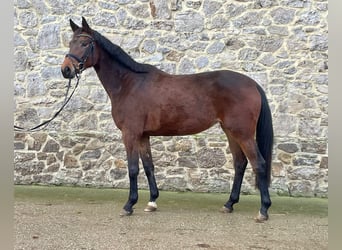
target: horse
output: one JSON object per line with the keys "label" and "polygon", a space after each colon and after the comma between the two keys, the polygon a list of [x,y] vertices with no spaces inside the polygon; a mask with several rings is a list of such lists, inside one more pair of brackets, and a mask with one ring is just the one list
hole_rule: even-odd
{"label": "horse", "polygon": [[121,132],[127,156],[129,183],[129,192],[128,199],[120,215],[125,217],[133,214],[133,206],[138,202],[138,187],[137,178],[139,171],[139,156],[142,161],[143,166],[148,182],[150,194],[150,198],[144,211],[149,212],[156,211],[159,193],[154,173],[154,165],[151,152],[150,136],[181,136],[195,134],[205,130],[219,123],[228,140],[230,150],[232,154],[234,169],[234,177],[232,189],[228,200],[219,211],[226,213],[233,213],[233,205],[239,202],[241,186],[247,163],[251,164],[255,177],[255,187],[260,190],[261,206],[255,219],[258,223],[269,219],[268,210],[271,204],[268,187],[271,181],[271,170],[273,139],[273,128],[271,111],[264,90],[252,79],[245,75],[234,71],[224,70],[181,75],[169,74],[151,65],[139,63],[130,57],[122,48],[91,28],[83,16],[81,27],[69,20],[73,35],[69,45],[69,52],[66,56],[61,66],[61,71],[64,78],[71,79],[80,75],[85,69],[93,67],[111,102],[111,113],[115,124]]}

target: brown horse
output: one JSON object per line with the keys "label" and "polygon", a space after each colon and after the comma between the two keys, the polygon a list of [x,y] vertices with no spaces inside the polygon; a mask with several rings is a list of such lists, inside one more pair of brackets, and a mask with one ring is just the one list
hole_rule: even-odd
{"label": "brown horse", "polygon": [[229,199],[220,211],[229,213],[233,211],[233,205],[239,201],[241,184],[248,160],[251,164],[256,177],[256,187],[260,190],[261,200],[261,206],[256,221],[263,221],[268,219],[268,209],[271,205],[268,188],[270,180],[273,139],[273,130],[271,112],[264,91],[255,81],[248,77],[239,73],[226,70],[187,75],[171,75],[164,72],[151,65],[136,62],[118,46],[114,44],[96,31],[90,28],[86,21],[82,16],[82,28],[70,20],[70,24],[74,33],[70,45],[70,51],[66,56],[61,68],[63,76],[67,78],[73,78],[89,67],[94,67],[99,78],[111,101],[112,109],[112,116],[117,127],[121,130],[123,140],[127,153],[130,188],[128,200],[124,207],[122,215],[131,215],[138,198],[138,187],[137,178],[139,171],[139,155],[148,180],[150,191],[150,199],[145,211],[153,211],[157,209],[156,200],[159,194],[154,174],[154,168],[149,140],[150,136],[170,136],[195,134],[207,129],[217,123],[220,124],[228,139],[234,162],[235,173],[233,186]]}

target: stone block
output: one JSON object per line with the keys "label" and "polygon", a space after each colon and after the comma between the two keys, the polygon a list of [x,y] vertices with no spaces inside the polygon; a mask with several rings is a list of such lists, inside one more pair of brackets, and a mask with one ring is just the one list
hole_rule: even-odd
{"label": "stone block", "polygon": [[26,52],[24,51],[18,50],[14,52],[14,67],[15,71],[24,71],[26,68],[28,62],[28,58]]}
{"label": "stone block", "polygon": [[43,162],[32,160],[34,161],[28,161],[17,163],[15,162],[14,166],[14,170],[16,174],[18,174],[22,176],[33,176],[42,173],[42,172],[44,168],[45,167]]}
{"label": "stone block", "polygon": [[47,0],[44,2],[47,2],[50,8],[50,10],[53,14],[58,15],[69,14],[73,12],[75,7],[75,5],[71,4],[69,0],[61,0],[57,1],[51,0]]}
{"label": "stone block", "polygon": [[328,169],[328,157],[322,157],[321,159],[320,166],[319,167],[324,169]]}
{"label": "stone block", "polygon": [[298,20],[295,22],[298,24],[300,24],[314,26],[319,24],[322,18],[318,12],[314,10],[309,10],[311,11],[306,11],[302,13]]}
{"label": "stone block", "polygon": [[171,11],[170,7],[171,7],[168,0],[152,0],[148,3],[150,3],[150,9],[152,17],[156,19],[170,19],[171,17]]}
{"label": "stone block", "polygon": [[278,149],[282,150],[288,153],[294,153],[298,151],[299,149],[297,144],[293,143],[282,143],[277,145]]}
{"label": "stone block", "polygon": [[313,136],[316,137],[322,137],[323,133],[322,129],[320,126],[320,121],[318,118],[312,119],[314,118],[307,119],[309,118],[301,118],[299,122],[299,124],[298,131],[300,136],[305,138],[309,138]]}
{"label": "stone block", "polygon": [[39,32],[37,40],[38,42],[38,48],[42,50],[46,50],[50,49],[59,48],[60,44],[60,28],[59,24],[47,24],[42,26]]}
{"label": "stone block", "polygon": [[34,159],[35,159],[35,153],[16,152],[14,156],[14,163],[18,163],[19,164],[25,162],[30,161]]}
{"label": "stone block", "polygon": [[227,161],[223,150],[219,148],[202,148],[196,153],[197,157],[197,160],[199,167],[204,168],[215,168],[222,167]]}
{"label": "stone block", "polygon": [[264,11],[260,11],[256,12],[252,11],[248,11],[248,12],[244,14],[240,17],[234,20],[233,22],[235,27],[241,29],[247,27],[252,27],[260,25],[261,20],[263,20],[262,17],[265,13]]}
{"label": "stone block", "polygon": [[226,7],[227,16],[231,18],[234,17],[235,17],[241,14],[245,11],[246,11],[246,7],[242,5],[238,4],[236,4],[230,3],[232,4],[228,4]]}
{"label": "stone block", "polygon": [[275,177],[285,177],[286,175],[286,170],[281,162],[273,162],[272,165],[272,176]]}
{"label": "stone block", "polygon": [[318,156],[313,154],[297,154],[293,159],[293,166],[314,166],[318,164],[319,162]]}
{"label": "stone block", "polygon": [[55,154],[49,154],[48,156],[47,154],[46,163],[48,165],[50,165],[56,162],[57,160],[55,156],[53,155]]}
{"label": "stone block", "polygon": [[197,165],[196,159],[195,157],[187,156],[185,157],[180,157],[177,159],[178,165],[178,166],[186,168],[195,168],[199,167]]}
{"label": "stone block", "polygon": [[[132,15],[136,18],[148,18],[150,16],[150,12],[148,6],[148,4],[141,4],[137,3],[133,5],[128,5],[128,9],[131,14]],[[167,11],[163,10],[163,14],[164,13]],[[160,2],[164,2],[162,1],[157,1]]]}
{"label": "stone block", "polygon": [[73,154],[69,153],[67,153],[66,155],[65,153],[64,160],[64,166],[67,168],[78,168],[80,165],[77,159]]}
{"label": "stone block", "polygon": [[195,66],[191,60],[187,58],[183,58],[180,63],[179,66],[178,72],[181,74],[188,74],[195,73]]}
{"label": "stone block", "polygon": [[59,171],[60,167],[60,163],[55,163],[49,166],[45,169],[44,170],[43,172],[46,173],[55,173]]}
{"label": "stone block", "polygon": [[100,26],[110,27],[112,29],[118,26],[118,22],[115,15],[112,14],[114,13],[107,11],[101,11],[103,12],[98,12],[94,18],[92,20],[93,25]]}
{"label": "stone block", "polygon": [[212,16],[219,11],[222,6],[222,3],[217,1],[205,0],[204,0],[203,5],[203,10],[206,16]]}
{"label": "stone block", "polygon": [[302,141],[301,144],[302,145],[301,150],[302,152],[320,154],[326,154],[327,152],[327,141],[316,141],[318,140],[313,141],[309,140],[304,140],[306,141]]}
{"label": "stone block", "polygon": [[275,6],[275,2],[272,0],[259,0],[257,1],[260,6],[260,7],[264,8],[268,8],[273,6],[274,4]]}
{"label": "stone block", "polygon": [[206,51],[208,52],[206,53],[213,55],[213,54],[217,54],[221,53],[224,49],[225,47],[225,43],[224,43],[220,41],[215,41],[213,44],[209,45],[209,46]]}
{"label": "stone block", "polygon": [[303,8],[305,6],[306,2],[305,0],[283,0],[280,2],[286,6],[297,8]]}
{"label": "stone block", "polygon": [[127,175],[128,171],[126,168],[115,168],[111,170],[110,169],[110,174],[113,180],[116,180],[125,179]]}
{"label": "stone block", "polygon": [[274,52],[281,48],[281,47],[283,43],[283,39],[277,37],[265,36],[266,37],[261,37],[256,40],[256,48],[261,51],[266,52]]}
{"label": "stone block", "polygon": [[93,150],[88,150],[81,154],[80,156],[80,160],[96,159],[100,158],[101,154],[101,150],[100,149],[97,149]]}
{"label": "stone block", "polygon": [[184,56],[184,53],[182,52],[178,52],[173,50],[171,51],[166,55],[166,59],[167,59],[171,61],[179,62]]}
{"label": "stone block", "polygon": [[27,93],[29,97],[39,96],[46,95],[47,91],[46,85],[45,85],[40,76],[38,73],[32,73],[27,76],[28,85],[27,86]]}
{"label": "stone block", "polygon": [[161,185],[161,188],[172,191],[177,190],[182,191],[186,191],[188,188],[188,184],[186,180],[182,177],[175,177],[171,176],[171,177],[166,176],[164,184]]}
{"label": "stone block", "polygon": [[288,8],[279,7],[271,11],[270,13],[273,19],[276,24],[287,24],[291,23],[294,19],[295,14],[295,10]]}
{"label": "stone block", "polygon": [[24,11],[19,14],[19,22],[22,27],[27,28],[33,28],[37,26],[38,22],[37,17],[35,13],[31,11]]}
{"label": "stone block", "polygon": [[282,153],[279,153],[277,158],[282,162],[285,164],[290,164],[291,162],[292,157],[291,154],[280,152]]}
{"label": "stone block", "polygon": [[201,69],[207,66],[209,62],[209,59],[207,57],[203,56],[200,57],[195,60],[195,62],[196,66],[200,69]]}
{"label": "stone block", "polygon": [[55,140],[51,139],[49,139],[46,143],[43,149],[43,152],[59,152],[60,146]]}
{"label": "stone block", "polygon": [[157,21],[153,21],[151,24],[152,27],[157,30],[163,30],[170,31],[172,30],[174,26],[174,22],[172,21],[166,21],[160,20],[156,20]]}
{"label": "stone block", "polygon": [[175,31],[178,32],[202,32],[204,28],[204,19],[202,15],[196,12],[192,11],[188,11],[180,13],[176,13],[175,18]]}
{"label": "stone block", "polygon": [[142,47],[144,51],[149,52],[147,53],[152,54],[156,51],[157,45],[155,42],[156,41],[150,40],[145,40],[143,43]]}
{"label": "stone block", "polygon": [[307,180],[303,180],[305,181],[290,181],[288,184],[288,188],[290,196],[299,197],[313,197],[314,195],[314,188],[312,182]]}
{"label": "stone block", "polygon": [[325,34],[322,34],[318,35],[314,35],[309,37],[309,42],[310,50],[313,51],[317,50],[318,51],[327,51],[328,47],[328,36]]}
{"label": "stone block", "polygon": [[185,3],[188,8],[196,9],[196,10],[200,8],[202,4],[202,1],[186,1],[186,3]]}
{"label": "stone block", "polygon": [[51,182],[50,181],[53,179],[53,175],[47,174],[43,174],[45,175],[34,175],[33,178],[33,183],[47,184]]}
{"label": "stone block", "polygon": [[258,50],[253,49],[249,48],[244,48],[246,49],[242,49],[239,51],[239,55],[238,59],[241,60],[253,61],[257,59],[259,57],[260,53]]}

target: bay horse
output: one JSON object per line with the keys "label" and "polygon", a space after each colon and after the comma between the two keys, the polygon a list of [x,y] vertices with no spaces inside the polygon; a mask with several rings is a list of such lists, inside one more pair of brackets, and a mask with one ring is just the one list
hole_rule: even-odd
{"label": "bay horse", "polygon": [[156,182],[149,138],[153,136],[171,136],[196,134],[209,128],[218,122],[227,137],[232,155],[235,173],[232,190],[229,199],[224,205],[220,212],[229,213],[233,211],[233,205],[239,201],[241,185],[246,167],[249,160],[256,177],[256,188],[260,190],[261,202],[261,207],[256,218],[256,222],[262,222],[268,219],[268,210],[271,204],[268,188],[270,183],[273,140],[273,130],[271,113],[265,93],[261,87],[252,79],[240,73],[224,70],[185,75],[172,75],[162,71],[151,65],[138,63],[127,54],[124,50],[90,27],[83,16],[81,28],[70,19],[70,25],[73,32],[69,53],[65,57],[61,70],[64,77],[70,79],[80,74],[84,70],[90,67],[94,68],[100,81],[111,100],[112,116],[117,128],[121,130],[127,156],[129,180],[129,196],[121,215],[132,215],[133,207],[138,202],[138,187],[137,178],[139,171],[139,156],[140,156],[150,189],[150,199],[144,211],[151,212],[157,209],[156,199],[160,196]]}

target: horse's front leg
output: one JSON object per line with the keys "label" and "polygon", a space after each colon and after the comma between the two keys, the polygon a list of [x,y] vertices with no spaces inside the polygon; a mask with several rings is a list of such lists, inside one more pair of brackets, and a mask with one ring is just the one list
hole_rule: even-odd
{"label": "horse's front leg", "polygon": [[128,200],[123,209],[122,213],[120,214],[121,216],[130,215],[133,213],[133,206],[137,203],[138,199],[138,177],[137,179],[139,172],[139,140],[135,137],[129,134],[123,133],[123,138],[126,149],[127,155],[128,165],[129,181],[130,185],[129,196]]}
{"label": "horse's front leg", "polygon": [[149,136],[145,136],[141,139],[140,144],[139,153],[141,158],[146,176],[148,181],[150,192],[150,199],[147,205],[147,207],[143,210],[146,212],[152,212],[156,210],[157,208],[156,199],[158,198],[159,194],[158,188],[156,182],[154,172],[154,166],[152,158]]}

